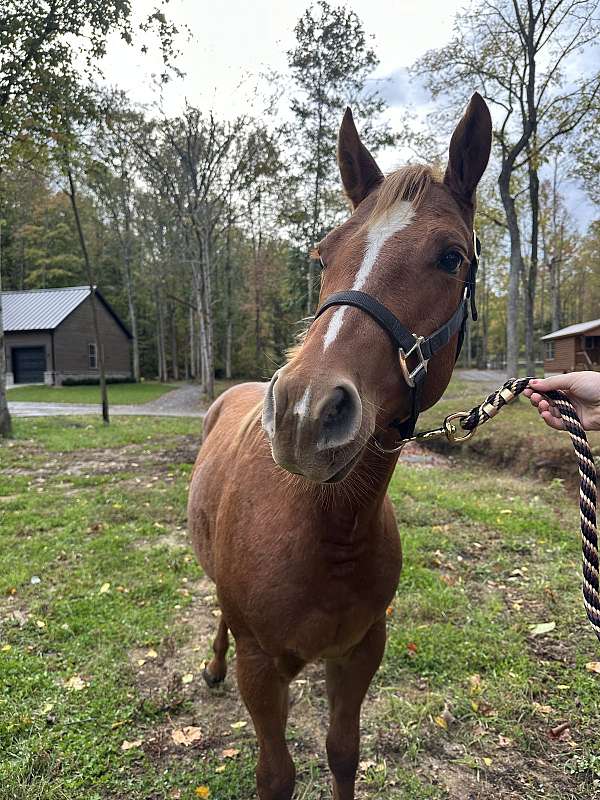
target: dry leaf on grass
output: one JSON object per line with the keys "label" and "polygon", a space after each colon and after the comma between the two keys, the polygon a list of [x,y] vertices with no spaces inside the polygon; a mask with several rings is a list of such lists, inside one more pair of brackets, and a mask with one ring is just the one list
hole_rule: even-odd
{"label": "dry leaf on grass", "polygon": [[200,739],[202,735],[200,727],[190,726],[185,726],[184,728],[171,731],[171,736],[174,742],[187,747]]}
{"label": "dry leaf on grass", "polygon": [[65,688],[70,689],[76,691],[80,691],[84,689],[88,685],[79,675],[73,675],[65,684]]}
{"label": "dry leaf on grass", "polygon": [[571,722],[565,722],[549,730],[549,734],[550,738],[555,740],[562,741],[566,741],[570,739],[570,734]]}
{"label": "dry leaf on grass", "polygon": [[192,682],[193,680],[193,674],[191,673],[187,673],[182,676],[182,684],[188,684]]}
{"label": "dry leaf on grass", "polygon": [[234,748],[226,748],[221,752],[221,757],[225,759],[231,759],[236,758],[239,754],[241,750]]}
{"label": "dry leaf on grass", "polygon": [[230,724],[230,727],[235,730],[238,730],[243,728],[247,726],[247,721],[241,720]]}
{"label": "dry leaf on grass", "polygon": [[210,791],[209,787],[203,785],[196,787],[195,791],[195,795],[202,800],[207,800],[210,796]]}
{"label": "dry leaf on grass", "polygon": [[590,662],[586,663],[586,670],[590,672],[600,674],[600,662],[596,661],[597,662]]}
{"label": "dry leaf on grass", "polygon": [[158,657],[158,652],[153,649],[149,649],[146,653],[146,657],[148,658],[155,659]]}
{"label": "dry leaf on grass", "polygon": [[136,739],[138,740],[130,741],[124,740],[121,746],[121,751],[127,751],[133,749],[138,748],[142,745],[143,741],[142,739]]}
{"label": "dry leaf on grass", "polygon": [[531,636],[538,636],[546,634],[552,631],[556,628],[556,624],[553,620],[552,622],[542,623],[532,626],[530,632]]}

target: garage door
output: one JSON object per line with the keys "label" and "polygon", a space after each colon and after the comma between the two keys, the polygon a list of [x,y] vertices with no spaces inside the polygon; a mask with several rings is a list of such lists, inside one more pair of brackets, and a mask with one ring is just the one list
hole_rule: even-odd
{"label": "garage door", "polygon": [[43,383],[46,366],[46,358],[45,347],[24,347],[12,349],[13,374],[15,383]]}

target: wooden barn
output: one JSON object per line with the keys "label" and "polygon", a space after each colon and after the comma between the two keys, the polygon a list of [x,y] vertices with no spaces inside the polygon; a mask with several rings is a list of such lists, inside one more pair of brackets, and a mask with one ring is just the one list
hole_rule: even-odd
{"label": "wooden barn", "polygon": [[542,340],[544,345],[544,373],[561,373],[579,370],[600,370],[600,319],[572,325],[543,336]]}
{"label": "wooden barn", "polygon": [[[67,379],[75,381],[99,378],[97,343],[95,339],[92,312],[91,289],[84,286],[50,289],[2,292],[2,300],[8,385],[30,383],[44,383],[48,385],[60,385]],[[110,378],[131,378],[130,332],[99,291],[96,292],[101,342],[104,348],[106,375]]]}

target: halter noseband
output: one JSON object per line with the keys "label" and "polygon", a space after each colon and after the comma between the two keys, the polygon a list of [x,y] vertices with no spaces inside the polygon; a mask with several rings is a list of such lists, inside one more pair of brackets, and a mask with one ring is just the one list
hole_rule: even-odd
{"label": "halter noseband", "polygon": [[[428,336],[421,336],[410,332],[387,307],[366,292],[353,290],[337,292],[327,297],[315,314],[315,320],[326,310],[334,306],[346,305],[355,307],[365,312],[385,331],[398,349],[399,361],[403,376],[411,392],[411,415],[402,422],[396,419],[390,425],[399,431],[401,438],[407,438],[413,435],[420,411],[422,391],[427,373],[428,361],[458,333],[458,339],[455,363],[459,356],[464,338],[465,330],[470,311],[473,320],[477,321],[477,311],[475,301],[476,275],[481,251],[481,242],[473,231],[473,240],[474,254],[469,267],[463,298],[458,308],[448,322]],[[417,359],[416,364],[411,368],[408,361],[413,355]]]}

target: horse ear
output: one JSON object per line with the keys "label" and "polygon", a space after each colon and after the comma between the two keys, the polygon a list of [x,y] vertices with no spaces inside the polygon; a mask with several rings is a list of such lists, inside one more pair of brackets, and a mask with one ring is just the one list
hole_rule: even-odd
{"label": "horse ear", "polygon": [[487,105],[479,93],[475,91],[462,118],[458,124],[452,136],[449,149],[449,159],[444,178],[444,182],[454,194],[464,201],[474,205],[474,193],[488,163],[492,141],[492,122],[490,113]]}
{"label": "horse ear", "polygon": [[383,175],[372,156],[361,141],[354,123],[351,109],[347,106],[340,128],[338,139],[338,162],[342,181],[345,192],[355,209],[377,183],[383,180]]}

